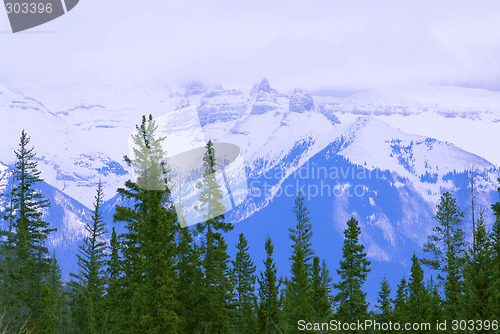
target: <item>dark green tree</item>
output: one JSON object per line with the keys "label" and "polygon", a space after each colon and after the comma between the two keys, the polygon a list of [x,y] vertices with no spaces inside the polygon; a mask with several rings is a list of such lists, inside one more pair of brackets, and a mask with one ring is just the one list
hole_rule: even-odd
{"label": "dark green tree", "polygon": [[457,319],[460,314],[460,306],[463,289],[462,270],[465,259],[465,248],[464,233],[461,227],[464,214],[460,210],[455,199],[449,192],[445,192],[441,197],[440,203],[438,204],[436,218],[438,224],[433,229],[433,234],[429,237],[427,242],[422,250],[430,255],[430,259],[421,259],[422,263],[435,270],[439,271],[438,279],[444,284],[444,291],[445,297],[444,306],[445,316],[447,320]]}
{"label": "dark green tree", "polygon": [[331,294],[332,288],[331,283],[332,279],[326,266],[325,260],[321,265],[318,255],[313,257],[312,275],[311,279],[312,293],[311,299],[314,312],[314,319],[318,321],[328,321],[332,314]]}
{"label": "dark green tree", "polygon": [[376,318],[377,322],[382,323],[388,323],[392,320],[393,312],[392,299],[390,298],[391,290],[389,281],[384,277],[381,283],[381,289],[378,294],[377,303],[376,307],[379,311]]}
{"label": "dark green tree", "polygon": [[285,295],[284,313],[287,324],[286,331],[291,333],[296,331],[298,321],[302,319],[307,319],[312,320],[315,316],[312,304],[312,289],[310,272],[312,268],[312,257],[314,253],[311,246],[312,228],[310,221],[310,214],[305,205],[303,195],[299,193],[296,199],[293,210],[296,218],[296,229],[290,228],[289,236],[292,241],[291,270],[291,276],[287,281]]}
{"label": "dark green tree", "polygon": [[121,246],[115,228],[113,226],[109,247],[110,256],[107,260],[106,277],[106,294],[104,298],[105,314],[104,328],[103,332],[108,333],[115,333],[120,317],[120,303],[122,291],[120,284],[120,278],[122,271],[121,265],[120,248]]}
{"label": "dark green tree", "polygon": [[493,281],[491,240],[486,228],[484,221],[483,214],[480,214],[474,233],[474,244],[468,249],[464,271],[465,291],[463,302],[463,316],[484,320],[489,319],[494,314],[489,314],[489,304],[484,302],[490,297],[490,286]]}
{"label": "dark green tree", "polygon": [[137,182],[127,181],[124,188],[117,189],[125,205],[117,205],[114,220],[126,223],[127,232],[122,235],[122,261],[123,274],[120,278],[121,313],[116,331],[120,333],[178,333],[180,324],[180,319],[176,312],[178,307],[175,297],[178,282],[175,270],[176,248],[175,238],[178,228],[178,222],[167,184],[169,171],[162,148],[163,137],[156,138],[157,126],[151,115],[147,118],[143,116],[141,125],[136,127],[136,132],[132,137],[135,145],[133,159],[125,157],[126,162],[133,168]]}
{"label": "dark green tree", "polygon": [[45,283],[42,286],[39,302],[40,317],[36,320],[36,332],[42,334],[55,334],[59,333],[58,328],[58,317],[57,312],[58,306],[58,302],[54,292],[53,293]]}
{"label": "dark green tree", "polygon": [[[20,140],[19,149],[15,151],[16,161],[13,171],[13,183],[8,200],[10,204],[6,209],[5,219],[9,220],[9,230],[1,232],[7,239],[2,245],[2,280],[3,292],[2,299],[3,309],[8,309],[12,317],[11,328],[18,331],[29,318],[33,325],[40,322],[45,309],[52,307],[41,303],[43,282],[52,268],[46,241],[49,235],[54,229],[49,228],[49,223],[43,219],[44,211],[49,207],[50,203],[36,188],[42,181],[41,174],[37,167],[38,163],[35,159],[34,147],[29,148],[30,138],[23,129]],[[52,302],[45,298],[46,302]]]}
{"label": "dark green tree", "polygon": [[280,333],[281,318],[280,309],[281,305],[280,294],[280,283],[277,274],[277,270],[273,258],[274,246],[270,237],[266,236],[265,248],[267,256],[264,262],[265,269],[260,274],[260,278],[258,279],[259,287],[258,325],[259,333],[270,334]]}
{"label": "dark green tree", "polygon": [[[437,283],[436,285],[432,276],[427,284],[426,288],[429,294],[426,306],[427,314],[426,322],[433,324],[436,324],[437,321],[442,321],[444,313],[442,306],[442,299],[439,293],[439,289]],[[434,325],[432,327],[431,333],[437,333],[441,332],[436,329]]]}
{"label": "dark green tree", "polygon": [[[489,314],[496,318],[500,318],[500,202],[498,202],[494,204],[493,203],[492,207],[495,217],[495,221],[493,225],[491,233],[492,255],[492,275],[493,275],[489,291],[488,306],[489,304]],[[500,186],[497,191],[500,195]],[[500,183],[500,178],[498,180]]]}
{"label": "dark green tree", "polygon": [[336,300],[339,304],[336,315],[337,320],[349,322],[364,321],[368,316],[368,304],[366,301],[366,293],[361,289],[366,280],[369,270],[370,261],[367,260],[363,245],[359,241],[361,230],[356,219],[352,218],[347,223],[347,227],[344,232],[344,244],[342,250],[342,259],[340,262],[340,268],[336,271],[340,277],[340,282],[334,286],[340,291],[336,296]]}
{"label": "dark green tree", "polygon": [[397,287],[396,296],[394,300],[393,315],[393,321],[402,324],[407,323],[409,320],[408,303],[408,299],[409,295],[407,282],[405,277],[403,277]]}
{"label": "dark green tree", "polygon": [[[105,316],[103,305],[106,279],[105,279],[106,251],[107,245],[104,239],[106,231],[105,224],[102,219],[102,214],[103,188],[101,183],[99,182],[95,199],[92,222],[85,225],[86,230],[88,234],[84,239],[83,245],[79,246],[79,254],[77,254],[79,269],[79,274],[72,274],[70,275],[78,280],[73,283],[79,286],[74,289],[80,294],[85,294],[86,306],[93,308],[84,312],[79,312],[75,310],[75,314],[92,314],[92,317],[87,317],[76,322],[81,324],[81,332],[86,333],[101,332],[104,327]],[[83,303],[76,302],[73,308],[83,307]],[[77,296],[78,301],[82,299],[82,296]]]}
{"label": "dark green tree", "polygon": [[237,333],[251,333],[256,331],[256,312],[255,308],[256,304],[255,287],[256,278],[255,274],[256,268],[252,261],[248,252],[249,250],[248,243],[242,232],[239,236],[239,241],[236,247],[238,251],[235,259],[232,263],[233,268],[231,273],[235,288],[235,301],[234,306],[235,310],[233,320],[233,330]]}
{"label": "dark green tree", "polygon": [[187,333],[195,333],[203,319],[202,315],[204,312],[200,306],[200,290],[202,278],[202,266],[200,256],[200,251],[198,246],[193,239],[193,233],[188,227],[180,228],[178,236],[178,249],[176,267],[178,275],[178,287],[176,297],[179,302],[179,309],[178,313],[181,318],[181,324],[182,332]]}
{"label": "dark green tree", "polygon": [[412,263],[408,286],[408,294],[407,308],[409,320],[412,322],[422,322],[426,320],[426,308],[428,299],[428,295],[426,289],[424,281],[424,272],[421,266],[418,258],[414,252],[412,259],[411,258]]}
{"label": "dark green tree", "polygon": [[200,245],[200,250],[203,272],[200,294],[201,321],[199,325],[199,331],[209,333],[228,333],[230,329],[230,306],[233,288],[230,279],[229,257],[227,253],[227,245],[222,233],[230,231],[235,227],[231,224],[225,221],[225,207],[222,201],[224,197],[220,186],[217,182],[216,173],[217,162],[213,143],[209,141],[206,146],[206,150],[203,160],[204,175],[202,179],[197,186],[200,191],[199,200],[200,204],[198,208],[204,215],[205,221],[197,224],[197,231],[201,240]]}

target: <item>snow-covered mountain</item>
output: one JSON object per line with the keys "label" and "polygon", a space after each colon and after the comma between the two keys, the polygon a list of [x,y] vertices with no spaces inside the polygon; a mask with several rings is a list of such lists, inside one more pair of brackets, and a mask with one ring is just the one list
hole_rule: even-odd
{"label": "snow-covered mountain", "polygon": [[[405,263],[408,253],[419,247],[432,227],[434,208],[443,190],[454,191],[463,206],[467,203],[467,170],[475,170],[480,202],[486,206],[494,199],[499,159],[491,163],[485,157],[497,157],[487,142],[470,145],[470,152],[445,140],[427,136],[425,123],[417,120],[431,118],[435,124],[449,124],[441,138],[481,124],[487,132],[497,128],[500,117],[500,93],[455,87],[423,87],[409,91],[363,92],[346,97],[314,96],[302,89],[280,94],[266,79],[246,91],[225,89],[194,84],[180,88],[151,87],[145,88],[80,87],[48,90],[36,88],[11,89],[0,85],[0,130],[2,134],[0,152],[0,191],[7,189],[8,168],[14,165],[14,154],[22,128],[27,131],[36,150],[46,189],[53,204],[50,214],[60,231],[49,240],[66,273],[74,269],[70,259],[84,234],[83,223],[88,220],[97,182],[101,179],[105,186],[109,223],[116,197],[116,189],[133,176],[121,157],[129,152],[129,137],[142,115],[151,113],[158,120],[160,134],[167,136],[165,147],[183,151],[178,143],[188,139],[201,143],[208,139],[238,145],[248,179],[249,195],[245,202],[228,213],[228,219],[238,223],[236,230],[255,235],[255,247],[261,248],[266,232],[276,235],[277,243],[286,243],[288,226],[280,223],[291,209],[297,190],[304,191],[312,212],[319,253],[331,258],[330,237],[339,241],[346,220],[351,216],[357,217],[361,223],[364,241],[371,259],[382,262]],[[457,130],[457,120],[472,126]],[[270,226],[272,220],[280,222]]]}

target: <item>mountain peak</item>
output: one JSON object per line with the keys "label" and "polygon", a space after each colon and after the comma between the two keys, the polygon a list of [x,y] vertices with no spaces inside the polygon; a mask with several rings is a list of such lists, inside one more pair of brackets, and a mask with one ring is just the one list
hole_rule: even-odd
{"label": "mountain peak", "polygon": [[290,98],[289,106],[289,110],[295,112],[300,112],[309,111],[313,110],[314,106],[314,104],[312,96],[307,91],[300,89],[295,89],[294,92]]}

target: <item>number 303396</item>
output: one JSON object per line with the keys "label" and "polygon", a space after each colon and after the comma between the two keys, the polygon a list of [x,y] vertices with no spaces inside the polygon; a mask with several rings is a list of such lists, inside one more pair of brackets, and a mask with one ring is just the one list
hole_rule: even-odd
{"label": "number 303396", "polygon": [[5,3],[6,9],[8,14],[14,13],[15,14],[39,14],[48,13],[48,14],[52,13],[52,3],[39,3],[34,2],[30,3]]}

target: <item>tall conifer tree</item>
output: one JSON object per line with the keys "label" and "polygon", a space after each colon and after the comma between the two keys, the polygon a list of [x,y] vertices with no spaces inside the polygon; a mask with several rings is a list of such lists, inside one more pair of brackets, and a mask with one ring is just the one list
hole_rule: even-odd
{"label": "tall conifer tree", "polygon": [[458,318],[460,311],[461,296],[463,292],[462,270],[465,259],[465,248],[464,233],[461,227],[464,214],[460,210],[455,199],[449,192],[445,192],[441,197],[440,203],[438,204],[436,218],[438,224],[433,229],[433,234],[429,236],[428,241],[424,246],[423,251],[430,254],[430,259],[421,259],[422,263],[435,270],[439,271],[438,279],[444,284],[445,303],[444,306],[446,319],[450,321]]}
{"label": "tall conifer tree", "polygon": [[296,199],[293,210],[296,218],[296,228],[289,228],[289,234],[292,241],[292,253],[291,258],[292,262],[291,269],[291,277],[287,280],[287,284],[285,292],[285,301],[284,310],[287,323],[287,332],[295,332],[296,330],[298,321],[302,319],[307,319],[311,320],[315,316],[312,304],[312,288],[311,281],[312,257],[314,253],[311,243],[312,233],[312,227],[310,221],[310,214],[304,203],[304,199],[303,195],[299,193]]}
{"label": "tall conifer tree", "polygon": [[233,322],[234,322],[234,331],[238,333],[251,333],[256,331],[256,298],[254,290],[256,278],[255,274],[256,268],[253,263],[248,252],[249,248],[248,243],[242,232],[239,236],[239,241],[236,247],[238,251],[235,259],[232,263],[232,277],[235,287],[235,310]]}
{"label": "tall conifer tree", "polygon": [[198,209],[204,213],[205,221],[197,225],[197,230],[201,238],[200,248],[203,272],[202,283],[200,289],[200,303],[201,321],[199,325],[199,331],[209,333],[226,333],[230,331],[230,304],[232,297],[232,285],[229,278],[229,257],[227,253],[227,245],[222,233],[230,231],[235,227],[231,224],[225,221],[222,189],[217,182],[216,168],[217,164],[214,145],[210,140],[206,146],[206,151],[203,159],[204,175],[198,186],[200,193],[199,200],[201,204]]}
{"label": "tall conifer tree", "polygon": [[[1,233],[8,238],[2,246],[3,259],[2,272],[4,291],[2,297],[2,303],[12,316],[11,325],[13,330],[21,328],[29,317],[32,324],[39,324],[45,311],[53,306],[52,299],[47,296],[54,296],[54,291],[47,291],[47,286],[42,290],[44,280],[46,280],[52,268],[46,241],[50,233],[56,230],[49,228],[49,223],[44,220],[44,212],[50,205],[49,201],[35,188],[43,181],[35,157],[34,148],[30,147],[30,138],[23,129],[20,140],[19,149],[15,151],[16,161],[13,172],[13,183],[5,218],[9,221],[9,230]],[[41,303],[42,293],[47,293],[42,296],[48,304]],[[45,330],[56,329],[45,326]]]}
{"label": "tall conifer tree", "polygon": [[[76,297],[74,308],[78,308],[84,305],[90,309],[79,311],[75,310],[76,314],[92,314],[80,320],[82,333],[101,332],[104,327],[104,320],[103,303],[105,288],[105,272],[104,268],[106,264],[105,256],[106,244],[104,239],[106,231],[105,224],[102,219],[103,188],[101,183],[99,182],[95,199],[93,215],[91,223],[87,223],[85,227],[88,234],[84,239],[84,244],[79,247],[79,253],[77,256],[80,273],[71,275],[77,279],[75,289]],[[85,299],[85,303],[79,301]]]}
{"label": "tall conifer tree", "polygon": [[270,334],[280,333],[281,319],[280,314],[281,316],[280,283],[277,274],[277,270],[273,258],[274,246],[270,237],[266,237],[265,248],[267,256],[264,262],[265,269],[260,274],[260,278],[258,279],[259,287],[258,327],[259,329],[259,333]]}
{"label": "tall conifer tree", "polygon": [[342,259],[340,262],[340,267],[337,271],[340,278],[340,282],[334,286],[340,291],[336,296],[336,300],[339,304],[336,315],[336,318],[342,321],[354,322],[359,320],[362,321],[368,318],[368,304],[366,301],[366,293],[361,289],[366,280],[369,270],[370,261],[367,260],[363,245],[359,241],[361,230],[356,219],[352,218],[347,223],[347,227],[344,232],[344,244],[342,250]]}
{"label": "tall conifer tree", "polygon": [[117,189],[127,206],[117,205],[114,220],[126,223],[127,231],[123,236],[122,248],[124,276],[120,279],[122,288],[122,316],[120,322],[122,333],[136,332],[161,333],[178,333],[180,324],[180,319],[176,312],[177,306],[175,295],[177,282],[175,270],[176,246],[175,237],[178,226],[177,218],[167,184],[169,170],[165,162],[165,155],[162,148],[163,137],[156,137],[157,126],[151,115],[147,118],[143,116],[141,125],[137,126],[133,139],[135,145],[133,159],[124,157],[128,164],[133,167],[137,182],[127,181],[124,188]]}
{"label": "tall conifer tree", "polygon": [[378,294],[377,303],[376,307],[379,311],[377,321],[381,323],[389,323],[392,319],[393,308],[392,307],[392,301],[390,297],[391,289],[388,280],[384,277],[381,283],[381,289]]}
{"label": "tall conifer tree", "polygon": [[[493,225],[491,233],[492,259],[492,276],[493,274],[491,285],[489,291],[490,295],[488,299],[489,311],[494,317],[499,318],[500,316],[500,202],[493,204],[492,206],[495,216],[495,221]],[[500,186],[497,191],[500,195]],[[500,183],[500,178],[498,180]]]}

